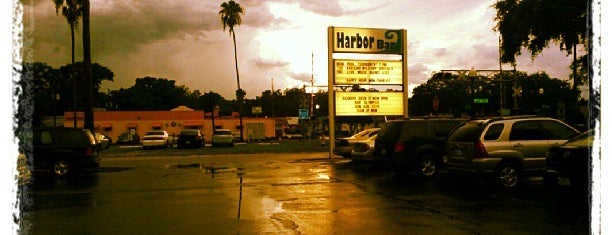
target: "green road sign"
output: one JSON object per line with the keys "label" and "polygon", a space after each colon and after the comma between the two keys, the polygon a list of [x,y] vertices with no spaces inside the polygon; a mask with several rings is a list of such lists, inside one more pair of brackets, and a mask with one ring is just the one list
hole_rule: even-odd
{"label": "green road sign", "polygon": [[474,101],[475,104],[488,104],[488,99],[486,98],[475,98]]}

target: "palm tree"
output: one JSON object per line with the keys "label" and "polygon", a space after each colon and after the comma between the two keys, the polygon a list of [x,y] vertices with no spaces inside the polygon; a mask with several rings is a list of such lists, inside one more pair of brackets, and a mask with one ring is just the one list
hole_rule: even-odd
{"label": "palm tree", "polygon": [[234,1],[230,0],[229,2],[223,2],[221,5],[221,9],[219,12],[223,26],[223,30],[225,31],[226,27],[229,28],[229,32],[232,36],[234,47],[235,61],[235,65],[237,81],[237,88],[236,95],[239,103],[239,107],[240,133],[240,139],[243,140],[243,130],[242,109],[242,105],[244,97],[246,93],[241,89],[238,68],[237,60],[236,41],[234,26],[240,25],[242,23],[241,14],[243,14],[244,8]]}
{"label": "palm tree", "polygon": [[83,32],[82,36],[83,44],[83,62],[84,66],[83,70],[84,74],[83,74],[87,89],[86,91],[87,97],[86,102],[86,106],[84,112],[84,128],[88,129],[94,133],[94,119],[93,115],[94,97],[93,99],[94,88],[92,76],[91,50],[90,31],[90,0],[79,0],[83,2]]}
{"label": "palm tree", "polygon": [[[75,38],[74,36],[75,30],[78,30],[78,21],[82,14],[82,0],[53,0],[54,4],[55,4],[56,14],[60,14],[61,9],[61,15],[65,17],[70,27],[71,35],[71,62],[72,68],[74,71],[75,58]],[[73,107],[74,127],[77,127],[76,120],[76,113],[77,99],[76,95],[77,89],[77,82],[73,71],[71,74],[71,79],[73,79]]]}

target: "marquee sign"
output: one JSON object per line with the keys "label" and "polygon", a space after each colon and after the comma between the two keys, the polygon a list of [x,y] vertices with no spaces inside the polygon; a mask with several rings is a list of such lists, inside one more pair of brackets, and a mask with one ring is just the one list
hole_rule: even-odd
{"label": "marquee sign", "polygon": [[403,115],[404,111],[403,92],[342,92],[338,91],[335,95],[336,112],[336,116],[373,116],[396,115]]}
{"label": "marquee sign", "polygon": [[356,28],[340,27],[333,27],[333,53],[371,53],[394,54],[404,54],[403,46],[402,30],[382,29]]}
{"label": "marquee sign", "polygon": [[356,84],[363,85],[400,85],[403,83],[402,68],[402,61],[380,60],[334,60],[335,81],[334,84],[345,85],[352,85]]}

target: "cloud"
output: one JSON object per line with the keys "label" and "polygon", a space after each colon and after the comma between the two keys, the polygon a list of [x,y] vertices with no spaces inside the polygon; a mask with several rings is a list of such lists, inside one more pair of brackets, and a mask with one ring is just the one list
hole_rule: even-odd
{"label": "cloud", "polygon": [[275,60],[268,60],[260,58],[252,60],[253,64],[258,68],[264,70],[268,70],[276,68],[283,68],[289,65],[289,63],[287,62]]}
{"label": "cloud", "polygon": [[428,76],[430,72],[429,68],[425,65],[422,63],[416,63],[418,64],[409,65],[408,68],[408,75],[409,83],[412,84],[420,84],[427,81],[429,77]]}
{"label": "cloud", "polygon": [[310,83],[312,75],[309,73],[301,73],[289,72],[288,74],[289,78],[299,81],[303,82]]}

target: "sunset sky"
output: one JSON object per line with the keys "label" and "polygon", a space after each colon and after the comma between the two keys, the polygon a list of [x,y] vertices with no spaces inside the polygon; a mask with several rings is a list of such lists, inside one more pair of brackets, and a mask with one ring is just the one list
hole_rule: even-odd
{"label": "sunset sky", "polygon": [[[242,89],[246,90],[248,98],[252,98],[271,88],[274,78],[274,88],[282,90],[309,84],[312,75],[316,85],[327,85],[327,26],[396,29],[406,29],[408,34],[408,76],[410,89],[424,82],[435,72],[446,69],[498,69],[498,33],[493,31],[495,10],[490,6],[496,1],[469,0],[459,1],[437,0],[420,1],[398,0],[302,0],[237,0],[245,9],[242,24],[235,29],[238,48],[238,62]],[[224,33],[218,14],[222,0],[92,0],[91,5],[91,23],[92,61],[110,69],[115,75],[115,82],[103,82],[101,91],[132,87],[136,78],[149,76],[174,80],[180,85],[203,92],[215,91],[228,99],[235,99],[236,80],[232,39],[226,29]],[[56,68],[70,63],[70,30],[65,18],[57,15],[51,0],[35,0],[33,5],[24,5],[24,45],[26,49],[23,60],[43,62]],[[545,71],[552,77],[567,79],[570,73],[568,66],[572,59],[559,50],[558,45],[552,45],[533,61],[527,51],[518,60],[517,70],[530,72]],[[77,61],[82,61],[81,29],[77,33]],[[504,65],[504,69],[511,69],[510,65]]]}

